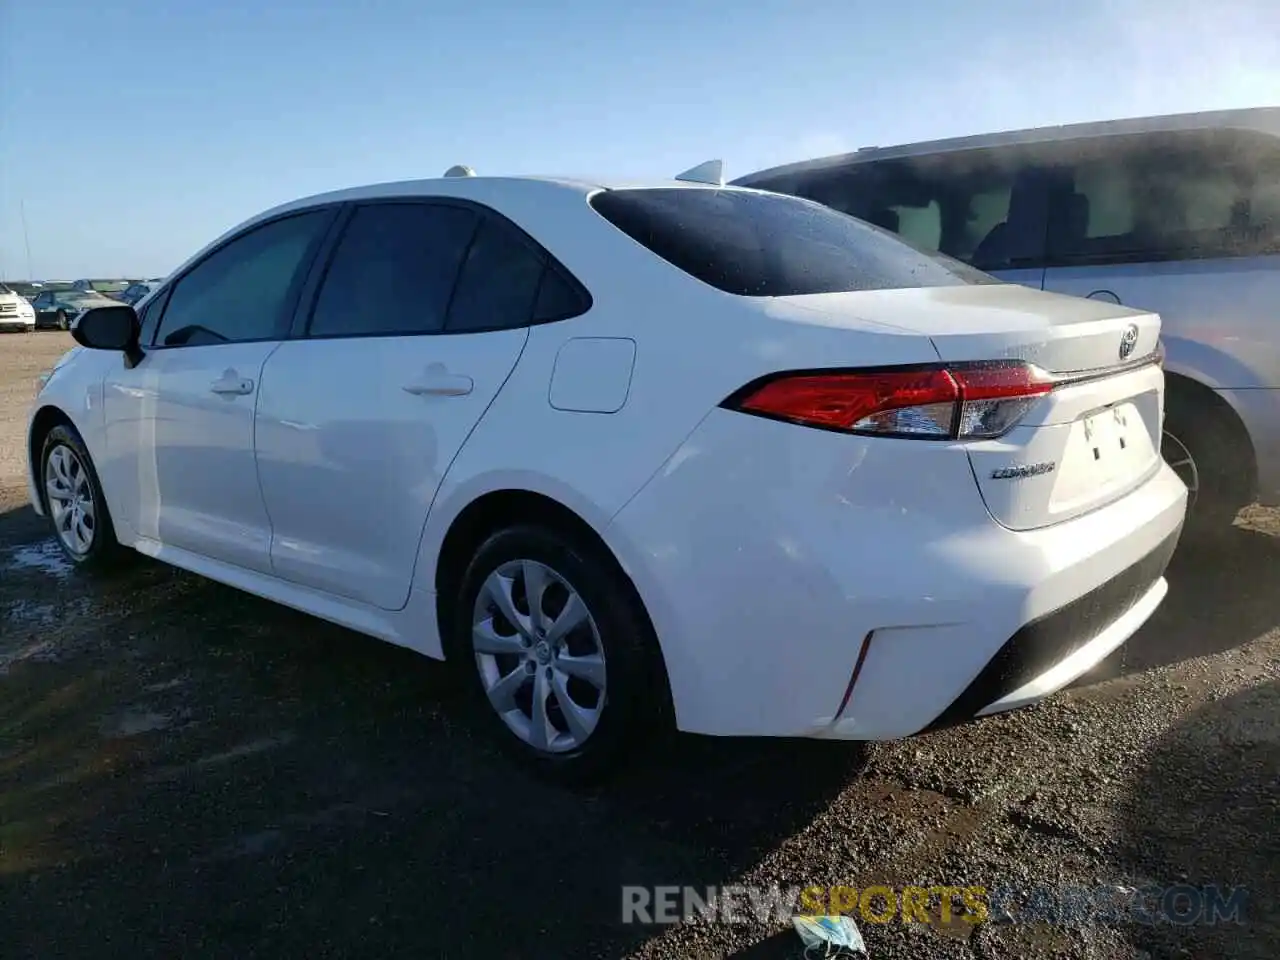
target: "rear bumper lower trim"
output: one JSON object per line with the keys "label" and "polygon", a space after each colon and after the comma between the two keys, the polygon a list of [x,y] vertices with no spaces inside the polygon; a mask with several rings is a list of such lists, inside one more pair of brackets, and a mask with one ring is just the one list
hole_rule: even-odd
{"label": "rear bumper lower trim", "polygon": [[1100,636],[1138,604],[1162,578],[1176,548],[1181,532],[1180,526],[1146,556],[1110,580],[1069,604],[1023,626],[1006,642],[978,675],[922,733],[967,722],[992,708],[999,711],[1001,701],[1013,701],[1016,693],[1032,684]]}

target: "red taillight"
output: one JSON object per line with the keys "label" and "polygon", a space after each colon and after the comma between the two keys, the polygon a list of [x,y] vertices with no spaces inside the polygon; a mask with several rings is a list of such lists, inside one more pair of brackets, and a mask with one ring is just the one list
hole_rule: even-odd
{"label": "red taillight", "polygon": [[726,401],[726,406],[744,412],[820,428],[872,435],[928,439],[991,438],[1009,431],[1054,384],[1051,377],[1032,365],[1020,363],[995,363],[982,365],[784,374],[748,387]]}

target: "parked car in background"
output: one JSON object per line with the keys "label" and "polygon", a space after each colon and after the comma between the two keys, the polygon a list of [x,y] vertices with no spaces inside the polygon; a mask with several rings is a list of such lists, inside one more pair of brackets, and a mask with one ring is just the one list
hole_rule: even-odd
{"label": "parked car in background", "polygon": [[39,282],[27,281],[2,281],[0,284],[30,302],[41,290],[42,286]]}
{"label": "parked car in background", "polygon": [[738,179],[737,184],[811,198],[897,233],[922,248],[942,252],[1002,278],[1037,288],[1157,311],[1162,318],[1168,388],[1162,451],[1191,491],[1191,522],[1205,530],[1224,527],[1251,500],[1280,505],[1280,168],[1280,107],[1072,125],[867,150],[764,170]]}
{"label": "parked car in background", "polygon": [[66,330],[83,311],[96,306],[118,305],[119,301],[97,292],[87,292],[73,289],[62,291],[43,290],[31,304],[35,311],[35,326],[42,328],[51,327]]}
{"label": "parked car in background", "polygon": [[83,292],[99,293],[112,299],[118,299],[118,295],[130,285],[136,281],[125,279],[110,280],[106,279],[82,279],[74,282],[73,289]]}
{"label": "parked car in background", "polygon": [[117,296],[119,300],[132,306],[136,304],[156,289],[162,281],[158,280],[134,282]]}
{"label": "parked car in background", "polygon": [[83,315],[73,330],[77,349],[55,367],[32,408],[27,437],[30,497],[73,564],[109,570],[129,549],[460,665],[482,722],[523,759],[566,777],[591,776],[670,722],[700,734],[885,739],[1023,706],[1056,691],[1117,649],[1162,603],[1188,492],[1159,454],[1163,383],[1157,314],[1010,285],[810,201],[722,185],[717,164],[649,185],[466,176],[364,187],[299,200],[246,221],[189,259],[137,310],[119,303]]}
{"label": "parked car in background", "polygon": [[33,331],[36,325],[34,309],[28,301],[6,284],[0,284],[0,331]]}

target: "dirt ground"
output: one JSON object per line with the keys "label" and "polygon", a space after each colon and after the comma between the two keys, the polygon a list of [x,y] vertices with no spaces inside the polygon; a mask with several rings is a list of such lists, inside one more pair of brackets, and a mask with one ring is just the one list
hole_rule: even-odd
{"label": "dirt ground", "polygon": [[89,957],[677,957],[802,958],[797,935],[778,923],[693,921],[668,927],[621,924],[622,885],[978,885],[1026,894],[1070,884],[1118,892],[1180,885],[1248,888],[1239,922],[1143,923],[1132,912],[1107,922],[1015,914],[1010,922],[860,925],[872,958],[1275,958],[1280,952],[1280,522],[1275,511],[1251,509],[1217,546],[1183,546],[1170,573],[1171,594],[1152,622],[1114,658],[1076,687],[1034,708],[897,743],[870,745],[682,739],[601,789],[573,793],[528,780],[491,751],[459,714],[455,680],[438,664],[149,561],[106,581],[71,572],[24,499],[22,430],[35,376],[70,344],[64,333],[0,337],[0,956],[18,958]]}

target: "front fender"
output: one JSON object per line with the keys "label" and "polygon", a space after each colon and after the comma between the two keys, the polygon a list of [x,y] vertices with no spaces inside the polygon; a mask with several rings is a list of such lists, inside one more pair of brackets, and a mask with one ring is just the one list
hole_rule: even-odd
{"label": "front fender", "polygon": [[[45,432],[54,416],[69,421],[80,435],[95,465],[103,463],[106,457],[103,412],[103,383],[105,371],[100,358],[87,351],[72,349],[58,362],[31,405],[25,430],[28,491],[33,507],[39,515],[44,515],[43,503],[39,493],[38,459]],[[118,515],[114,492],[105,483],[103,492],[112,515]]]}

